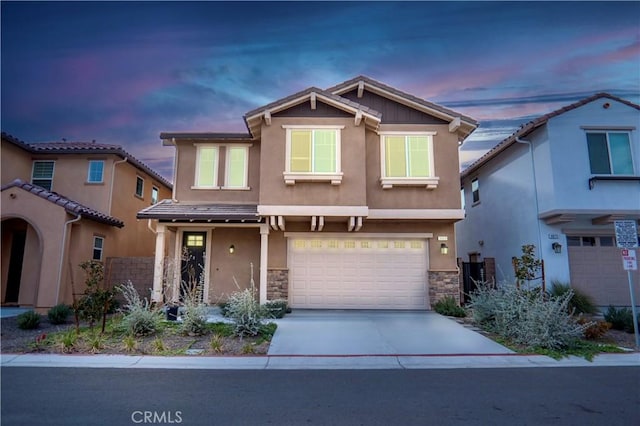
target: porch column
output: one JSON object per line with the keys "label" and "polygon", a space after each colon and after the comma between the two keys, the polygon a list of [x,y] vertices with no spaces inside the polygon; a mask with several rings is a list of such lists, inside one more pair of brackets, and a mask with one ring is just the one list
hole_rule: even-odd
{"label": "porch column", "polygon": [[266,303],[267,299],[267,277],[268,255],[268,240],[269,228],[267,224],[261,224],[260,227],[261,244],[260,246],[261,250],[260,255],[260,275],[259,294],[260,304]]}
{"label": "porch column", "polygon": [[161,303],[163,299],[162,291],[163,285],[165,243],[165,236],[166,226],[158,223],[156,229],[156,235],[155,258],[154,270],[153,289],[151,299],[154,302]]}

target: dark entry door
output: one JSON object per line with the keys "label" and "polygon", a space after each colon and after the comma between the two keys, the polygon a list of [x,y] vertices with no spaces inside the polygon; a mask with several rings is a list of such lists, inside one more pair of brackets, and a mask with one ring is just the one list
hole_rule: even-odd
{"label": "dark entry door", "polygon": [[10,304],[18,302],[23,262],[26,237],[26,230],[14,230],[12,233],[12,237],[10,258],[9,265],[7,286],[4,303]]}
{"label": "dark entry door", "polygon": [[485,266],[483,262],[462,262],[463,269],[463,291],[464,295],[463,299],[465,304],[469,302],[470,298],[469,296],[473,291],[477,289],[476,282],[481,282],[485,280]]}
{"label": "dark entry door", "polygon": [[[193,291],[199,282],[204,283],[204,270],[206,247],[206,232],[184,232],[183,237],[181,271],[181,282],[180,299],[183,300],[187,291]],[[202,298],[202,288],[200,288],[200,293],[199,297]]]}

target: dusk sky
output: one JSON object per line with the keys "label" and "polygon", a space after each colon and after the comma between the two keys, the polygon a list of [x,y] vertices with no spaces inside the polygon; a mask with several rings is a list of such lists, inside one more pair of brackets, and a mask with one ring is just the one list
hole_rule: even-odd
{"label": "dusk sky", "polygon": [[209,2],[187,3],[161,2],[1,2],[1,129],[27,142],[86,141],[123,145],[125,149],[170,179],[174,149],[162,146],[158,135],[164,131],[205,131],[246,132],[242,116],[253,109],[311,86],[327,88],[361,74],[479,120],[480,128],[467,139],[460,152],[463,167],[531,119],[602,90],[640,104],[640,2]]}

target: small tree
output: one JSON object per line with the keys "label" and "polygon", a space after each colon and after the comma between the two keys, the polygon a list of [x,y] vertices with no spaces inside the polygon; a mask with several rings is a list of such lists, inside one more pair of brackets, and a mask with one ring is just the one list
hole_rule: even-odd
{"label": "small tree", "polygon": [[101,288],[104,280],[104,267],[101,262],[92,260],[83,262],[79,266],[85,272],[86,278],[85,280],[86,288],[82,297],[75,303],[74,309],[79,317],[89,322],[91,328],[98,319],[102,318],[102,323],[101,332],[104,333],[106,322],[106,316],[113,302],[115,294],[113,290]]}
{"label": "small tree", "polygon": [[522,257],[513,257],[513,263],[516,277],[519,287],[525,280],[528,286],[531,280],[538,278],[537,275],[540,270],[541,272],[542,261],[535,256],[535,245],[531,244],[522,245]]}

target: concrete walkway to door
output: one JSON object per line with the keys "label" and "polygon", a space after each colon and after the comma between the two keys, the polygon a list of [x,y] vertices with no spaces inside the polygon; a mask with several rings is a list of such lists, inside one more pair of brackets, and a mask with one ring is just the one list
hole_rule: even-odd
{"label": "concrete walkway to door", "polygon": [[479,354],[508,354],[512,351],[450,319],[433,312],[423,311],[295,310],[282,319],[276,320],[278,327],[271,343],[268,355],[342,355],[412,355]]}

